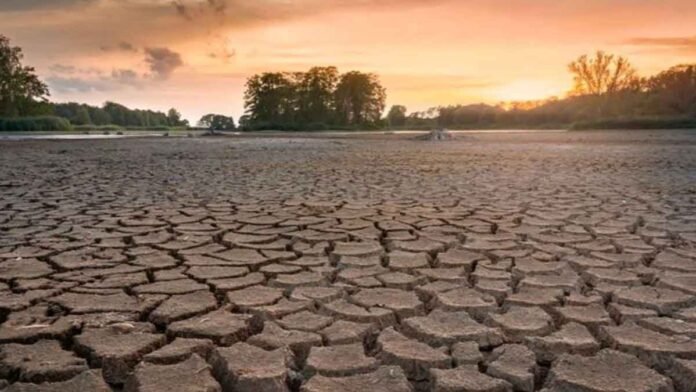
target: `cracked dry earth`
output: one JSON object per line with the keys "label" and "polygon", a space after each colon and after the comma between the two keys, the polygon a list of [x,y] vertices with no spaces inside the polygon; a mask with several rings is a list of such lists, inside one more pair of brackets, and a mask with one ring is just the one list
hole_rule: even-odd
{"label": "cracked dry earth", "polygon": [[441,144],[389,138],[346,138],[141,139],[57,142],[0,142],[0,390],[12,391],[109,391],[302,392],[433,391],[660,392],[696,390],[696,136],[692,133],[610,133],[487,135]]}

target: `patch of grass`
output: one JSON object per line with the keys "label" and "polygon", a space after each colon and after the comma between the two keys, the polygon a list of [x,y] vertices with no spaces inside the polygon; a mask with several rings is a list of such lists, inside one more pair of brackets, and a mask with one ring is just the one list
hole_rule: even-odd
{"label": "patch of grass", "polygon": [[75,131],[120,131],[124,130],[124,128],[120,126],[112,124],[108,124],[110,125],[82,125],[74,126]]}

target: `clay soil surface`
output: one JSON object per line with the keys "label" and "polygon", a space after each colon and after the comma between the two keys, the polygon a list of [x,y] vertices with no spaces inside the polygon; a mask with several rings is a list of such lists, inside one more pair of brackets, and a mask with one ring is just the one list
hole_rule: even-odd
{"label": "clay soil surface", "polygon": [[21,391],[387,392],[608,391],[645,392],[696,391],[696,131],[458,133],[452,142],[414,142],[412,134],[269,134],[223,137],[0,141],[0,390]]}

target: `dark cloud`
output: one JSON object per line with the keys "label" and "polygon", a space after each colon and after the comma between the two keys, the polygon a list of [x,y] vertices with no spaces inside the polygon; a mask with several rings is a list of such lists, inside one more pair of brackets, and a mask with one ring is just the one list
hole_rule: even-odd
{"label": "dark cloud", "polygon": [[215,13],[219,14],[223,14],[226,12],[227,8],[227,1],[225,0],[207,0],[208,7]]}
{"label": "dark cloud", "polygon": [[226,63],[231,61],[236,55],[236,51],[233,49],[222,49],[218,51],[210,52],[208,55],[209,58],[221,60]]}
{"label": "dark cloud", "polygon": [[625,42],[630,45],[641,46],[661,46],[684,47],[696,47],[696,36],[692,36],[688,37],[639,37],[630,39]]}
{"label": "dark cloud", "polygon": [[114,69],[111,74],[111,80],[117,83],[126,85],[137,86],[141,84],[140,76],[134,71],[129,69]]}
{"label": "dark cloud", "polygon": [[62,76],[78,74],[83,75],[102,76],[102,72],[98,68],[90,67],[78,67],[73,65],[56,63],[47,68],[53,73],[58,74]]}
{"label": "dark cloud", "polygon": [[178,15],[189,21],[193,21],[193,16],[188,6],[184,4],[181,0],[176,0],[171,3],[175,9]]}
{"label": "dark cloud", "polygon": [[65,74],[73,74],[77,72],[77,68],[75,66],[69,65],[58,64],[54,64],[49,67],[49,70],[56,73]]}
{"label": "dark cloud", "polygon": [[202,0],[196,4],[187,4],[182,0],[173,0],[171,3],[177,14],[188,21],[192,21],[196,18],[209,16],[210,14],[224,17],[228,8],[227,0]]}
{"label": "dark cloud", "polygon": [[164,80],[168,79],[176,69],[183,65],[182,59],[179,53],[173,51],[167,48],[160,47],[158,48],[146,48],[145,53],[146,57],[145,60],[149,67],[151,72],[151,76],[155,79]]}
{"label": "dark cloud", "polygon": [[220,34],[214,34],[209,40],[209,45],[208,57],[213,59],[220,60],[225,63],[229,63],[237,54],[235,49],[232,46],[231,41],[227,38]]}
{"label": "dark cloud", "polygon": [[57,9],[69,7],[85,5],[96,2],[96,0],[0,0],[0,12],[25,11],[31,11],[43,9]]}
{"label": "dark cloud", "polygon": [[453,0],[300,0],[296,1],[262,0],[199,0],[195,1],[177,0],[172,0],[171,3],[178,15],[190,21],[196,19],[208,20],[212,16],[220,22],[242,22],[264,21],[275,19],[284,19],[307,16],[333,10],[362,8],[387,8],[448,2]]}
{"label": "dark cloud", "polygon": [[130,43],[128,42],[122,42],[118,44],[118,48],[121,50],[126,51],[130,51],[132,52],[137,51],[137,48]]}
{"label": "dark cloud", "polygon": [[58,73],[62,73],[62,75],[52,75],[46,79],[51,90],[60,93],[84,93],[96,91],[100,92],[118,90],[126,86],[134,87],[141,86],[145,80],[135,71],[128,69],[115,69],[109,74],[71,66],[57,65],[51,67],[51,70]]}
{"label": "dark cloud", "polygon": [[638,37],[627,40],[623,43],[625,44],[638,47],[645,48],[647,52],[659,53],[660,52],[668,52],[684,54],[692,54],[696,53],[696,36],[685,36],[683,37]]}
{"label": "dark cloud", "polygon": [[103,51],[115,51],[113,50],[128,52],[137,52],[138,48],[129,42],[125,41],[122,41],[114,45],[103,45],[99,48]]}
{"label": "dark cloud", "polygon": [[50,89],[53,91],[60,93],[83,93],[95,91],[105,91],[110,90],[108,83],[102,80],[94,79],[87,79],[75,77],[70,77],[52,76],[46,79]]}

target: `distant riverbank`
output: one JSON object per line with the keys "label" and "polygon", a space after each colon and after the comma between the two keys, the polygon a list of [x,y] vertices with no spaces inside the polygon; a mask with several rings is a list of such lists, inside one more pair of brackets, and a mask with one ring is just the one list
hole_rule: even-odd
{"label": "distant riverbank", "polygon": [[646,130],[667,129],[696,129],[696,118],[690,117],[681,117],[677,118],[629,118],[607,119],[592,121],[577,122],[570,127],[571,130]]}
{"label": "distant riverbank", "polygon": [[183,130],[165,131],[140,130],[136,131],[129,131],[110,132],[93,131],[91,132],[86,131],[82,132],[70,131],[24,131],[0,132],[0,140],[78,140],[101,139],[138,138],[147,137],[194,137],[203,135],[206,131],[195,130],[187,131]]}
{"label": "distant riverbank", "polygon": [[[205,136],[217,137],[260,138],[286,137],[295,138],[375,138],[382,139],[386,138],[409,139],[428,133],[426,129],[401,129],[399,130],[354,130],[290,131],[274,130],[241,132],[237,131],[218,132],[211,134],[206,131],[195,130],[187,131],[181,130],[164,132],[142,131],[104,132],[44,131],[0,132],[0,140],[6,141],[19,140],[89,140],[135,138],[161,138],[165,137],[182,138],[197,138]],[[622,131],[656,134],[663,132],[667,133],[675,131],[686,135],[696,133],[696,124],[689,126],[678,126],[673,122],[674,128],[658,127],[656,122],[654,127],[638,128],[630,124],[620,128],[621,123],[598,122],[575,128],[537,129],[511,128],[489,129],[448,129],[456,137],[515,134],[537,135],[571,133],[582,134],[586,132],[596,134],[609,133],[615,136],[620,135]],[[616,125],[612,128],[607,126]]]}

